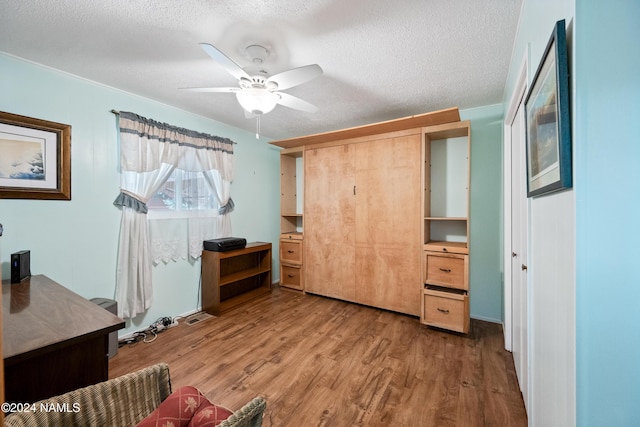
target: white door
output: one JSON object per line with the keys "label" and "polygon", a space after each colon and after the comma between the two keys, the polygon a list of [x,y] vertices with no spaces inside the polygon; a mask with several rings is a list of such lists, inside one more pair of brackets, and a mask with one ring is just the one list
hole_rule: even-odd
{"label": "white door", "polygon": [[527,267],[528,227],[528,206],[526,194],[526,172],[524,106],[520,104],[511,125],[511,263],[512,305],[512,350],[516,372],[525,405],[528,406],[528,310],[529,298],[527,286]]}

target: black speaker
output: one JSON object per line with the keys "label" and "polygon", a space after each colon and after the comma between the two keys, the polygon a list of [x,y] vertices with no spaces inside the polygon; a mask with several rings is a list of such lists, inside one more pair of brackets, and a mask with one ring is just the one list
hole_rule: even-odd
{"label": "black speaker", "polygon": [[31,276],[30,267],[30,250],[24,250],[11,254],[11,283],[17,283]]}

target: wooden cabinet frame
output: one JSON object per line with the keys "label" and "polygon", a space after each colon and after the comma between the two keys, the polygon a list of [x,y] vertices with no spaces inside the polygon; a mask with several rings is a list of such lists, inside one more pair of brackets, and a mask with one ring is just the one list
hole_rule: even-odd
{"label": "wooden cabinet frame", "polygon": [[[297,290],[304,291],[304,274],[302,258],[303,248],[303,195],[299,193],[301,180],[298,174],[301,168],[300,162],[304,163],[304,150],[302,146],[281,150],[280,157],[281,172],[280,187],[280,239],[279,243],[280,279],[280,286]],[[293,250],[295,254],[288,253]]]}
{"label": "wooden cabinet frame", "polygon": [[247,244],[245,248],[223,252],[203,250],[202,254],[201,275],[201,287],[202,309],[211,315],[218,315],[248,300],[271,291],[271,267],[272,247],[271,243],[253,242]]}
{"label": "wooden cabinet frame", "polygon": [[[423,149],[422,156],[424,163],[422,178],[424,184],[422,198],[423,213],[422,234],[424,236],[422,272],[423,270],[421,323],[458,332],[467,333],[470,327],[469,308],[469,262],[471,167],[470,121],[461,121],[423,128]],[[447,189],[438,192],[438,186]]]}
{"label": "wooden cabinet frame", "polygon": [[[467,136],[467,154],[469,141],[470,126],[468,121],[460,122],[458,108],[454,108],[341,130],[270,142],[281,148],[281,239],[299,238],[303,243],[304,263],[294,263],[283,254],[280,259],[281,267],[299,267],[305,291],[419,316],[424,324],[424,311],[425,287],[423,274],[426,264],[423,253],[427,250],[445,253],[463,254],[468,278],[468,238],[469,234],[468,191],[466,212],[454,218],[431,218],[431,202],[425,195],[428,188],[426,177],[430,170],[421,163],[411,173],[419,180],[412,200],[388,210],[392,214],[380,216],[371,215],[367,203],[356,203],[358,191],[361,197],[375,199],[375,193],[362,185],[375,186],[378,182],[374,171],[369,178],[363,166],[363,156],[375,155],[376,143],[391,144],[400,139],[418,137],[419,149],[413,156],[430,162],[424,146],[439,139]],[[291,211],[295,201],[295,158],[304,158],[304,239],[302,239],[302,213]],[[465,241],[433,240],[430,228],[432,222],[446,224],[462,231]],[[394,242],[404,240],[406,244],[382,243],[377,246],[375,234],[388,232],[375,225],[385,226],[395,222],[398,226],[400,239],[388,239]],[[400,280],[407,283],[410,291],[397,300],[406,302],[386,304],[395,298],[393,285]],[[393,162],[394,153],[386,153],[383,160],[376,158],[375,162]],[[398,269],[405,267],[404,262],[408,262],[406,270],[413,272],[399,279]],[[417,197],[420,203],[415,214],[407,209]],[[461,315],[468,320],[468,296],[465,291],[466,310],[462,306]],[[371,146],[371,154],[364,148],[361,154],[355,154],[356,147]],[[374,257],[379,264],[366,262],[367,257]],[[337,190],[326,190],[330,185],[341,185]],[[290,271],[291,279],[295,279],[295,271]],[[360,216],[371,220],[356,220]],[[400,221],[411,223],[410,228]],[[321,153],[324,160],[317,162]],[[466,179],[471,177],[467,168]],[[350,229],[343,226],[353,223]],[[402,251],[408,255],[402,259]]]}

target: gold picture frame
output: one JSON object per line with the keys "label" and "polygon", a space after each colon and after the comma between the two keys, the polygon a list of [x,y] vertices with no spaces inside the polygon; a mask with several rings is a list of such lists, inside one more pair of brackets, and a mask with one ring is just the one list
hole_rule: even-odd
{"label": "gold picture frame", "polygon": [[28,117],[0,111],[0,199],[34,199],[71,200],[71,125],[64,124]]}

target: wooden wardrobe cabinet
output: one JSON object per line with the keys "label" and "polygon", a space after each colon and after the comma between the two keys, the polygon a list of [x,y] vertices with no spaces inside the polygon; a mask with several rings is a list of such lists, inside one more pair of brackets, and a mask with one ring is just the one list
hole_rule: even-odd
{"label": "wooden wardrobe cabinet", "polygon": [[[423,193],[424,189],[424,127],[460,121],[457,107],[445,110],[342,130],[270,142],[282,148],[281,159],[302,151],[303,164],[304,226],[297,225],[295,230],[303,235],[303,280],[305,292],[336,298],[417,316],[423,315],[423,260],[425,245]],[[285,161],[282,173],[283,179],[290,174],[284,169],[291,169]],[[285,202],[292,191],[283,190],[281,199]]]}
{"label": "wooden wardrobe cabinet", "polygon": [[356,198],[354,194],[355,178],[355,147],[351,144],[306,150],[304,163],[305,221],[304,233],[305,243],[304,251],[305,267],[305,291],[326,296],[357,302],[355,276],[355,209]]}
{"label": "wooden wardrobe cabinet", "polygon": [[406,132],[379,135],[364,142],[345,141],[344,145],[306,150],[305,158],[305,291],[414,315],[420,315],[420,303],[416,296],[416,284],[420,279],[420,197],[420,167],[421,139],[419,131],[410,134]]}
{"label": "wooden wardrobe cabinet", "polygon": [[388,134],[383,138],[356,145],[356,286],[360,303],[414,315],[420,314],[420,303],[415,297],[415,283],[420,277],[420,250],[422,242],[420,236],[420,200],[417,196],[421,190],[420,177],[420,147],[421,137],[419,133],[397,134]]}

